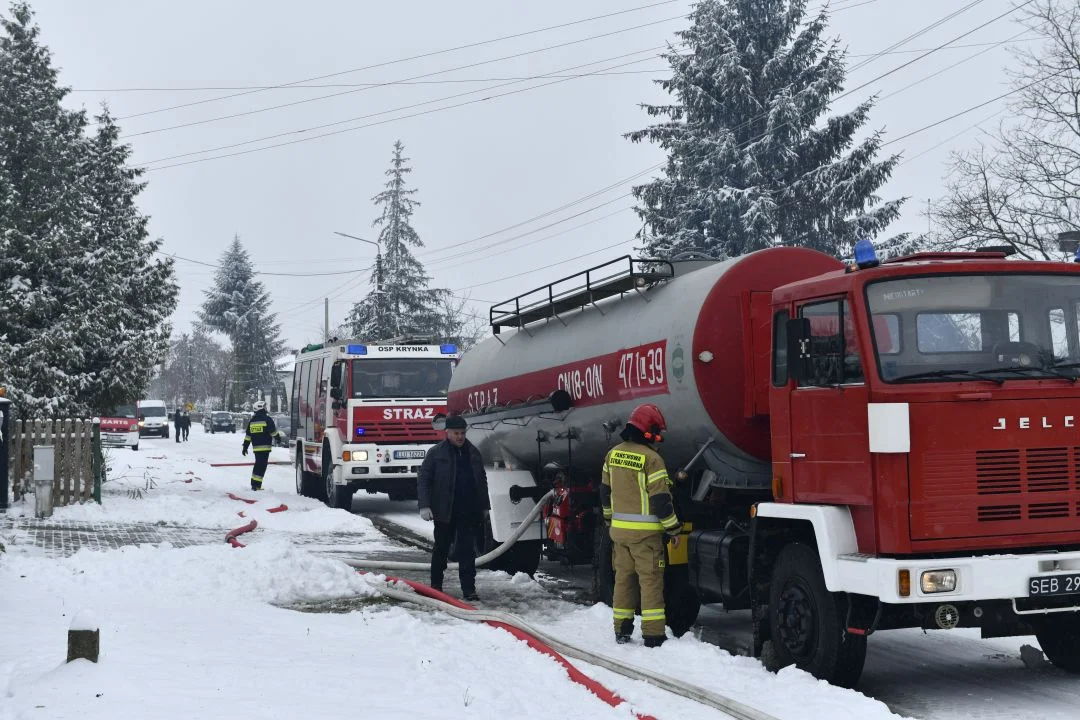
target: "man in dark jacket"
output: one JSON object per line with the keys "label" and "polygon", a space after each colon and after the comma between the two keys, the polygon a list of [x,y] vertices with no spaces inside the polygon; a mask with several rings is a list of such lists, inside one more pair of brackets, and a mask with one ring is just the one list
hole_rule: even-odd
{"label": "man in dark jacket", "polygon": [[461,416],[450,416],[446,422],[446,439],[429,450],[421,466],[417,482],[419,512],[424,521],[434,521],[435,544],[431,564],[431,586],[441,591],[451,540],[456,544],[461,587],[464,600],[475,601],[479,599],[475,587],[475,537],[490,509],[486,474],[480,453],[466,438],[467,423]]}
{"label": "man in dark jacket", "polygon": [[174,411],[173,417],[175,440],[179,444],[182,440],[182,434],[183,422],[181,412],[181,408],[178,406]]}

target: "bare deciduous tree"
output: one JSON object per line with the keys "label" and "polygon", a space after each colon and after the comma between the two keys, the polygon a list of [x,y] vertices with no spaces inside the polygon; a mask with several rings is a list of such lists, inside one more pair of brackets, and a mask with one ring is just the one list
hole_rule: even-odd
{"label": "bare deciduous tree", "polygon": [[1012,115],[978,149],[954,155],[947,197],[935,207],[934,215],[940,227],[940,244],[950,249],[970,249],[985,245],[1011,245],[1021,257],[1040,260],[1061,259],[1064,254],[1057,248],[1057,232],[1080,229],[1080,6],[1073,0],[1041,0],[1030,7],[1022,21],[1042,39],[1036,48],[1013,51],[1018,65],[1009,72],[1015,90],[1009,106]]}

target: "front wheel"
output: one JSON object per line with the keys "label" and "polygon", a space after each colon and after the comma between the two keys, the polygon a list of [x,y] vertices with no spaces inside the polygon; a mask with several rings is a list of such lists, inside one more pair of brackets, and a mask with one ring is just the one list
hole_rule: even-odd
{"label": "front wheel", "polygon": [[805,544],[793,543],[781,551],[773,571],[769,594],[769,620],[771,640],[779,667],[794,665],[820,679],[841,687],[853,687],[861,675],[866,655],[866,636],[847,633],[844,624],[844,607],[840,594],[827,591],[817,551]]}
{"label": "front wheel", "polygon": [[132,444],[131,449],[134,451],[138,451],[139,447],[139,446],[137,443],[133,445]]}
{"label": "front wheel", "polygon": [[1047,616],[1040,619],[1036,627],[1036,636],[1045,655],[1053,665],[1069,673],[1080,674],[1080,613],[1073,612]]}
{"label": "front wheel", "polygon": [[322,470],[323,474],[323,483],[325,490],[325,502],[331,508],[347,510],[351,512],[352,500],[352,492],[347,486],[337,485],[333,482],[333,468],[332,459],[327,451],[323,456]]}

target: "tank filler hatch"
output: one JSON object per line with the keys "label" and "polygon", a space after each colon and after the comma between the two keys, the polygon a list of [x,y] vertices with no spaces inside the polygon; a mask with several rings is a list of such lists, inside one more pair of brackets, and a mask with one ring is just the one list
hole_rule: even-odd
{"label": "tank filler hatch", "polygon": [[492,306],[490,310],[490,324],[495,335],[504,327],[521,328],[530,323],[559,317],[563,313],[593,304],[602,299],[632,291],[641,291],[655,283],[673,278],[675,274],[673,265],[669,261],[636,259],[627,255],[553,282]]}

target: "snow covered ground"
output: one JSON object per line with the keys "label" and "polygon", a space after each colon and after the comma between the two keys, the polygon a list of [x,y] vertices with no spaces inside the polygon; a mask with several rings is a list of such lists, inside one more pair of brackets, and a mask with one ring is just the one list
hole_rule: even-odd
{"label": "snow covered ground", "polygon": [[[326,554],[347,539],[354,551],[381,554],[403,551],[364,518],[294,495],[291,468],[272,465],[257,506],[228,499],[229,490],[246,497],[249,468],[210,468],[209,462],[239,462],[239,435],[205,435],[195,429],[188,444],[144,438],[140,452],[114,451],[103,504],[57,509],[53,520],[186,525],[225,533],[247,521],[236,516],[241,510],[258,521],[259,529],[240,538],[248,547],[236,550],[224,542],[195,546],[146,545],[59,558],[29,544],[10,519],[1,526],[8,552],[0,555],[0,720],[39,718],[356,718],[473,718],[632,717],[629,706],[612,709],[569,680],[561,667],[500,630],[381,600],[362,576]],[[785,718],[894,718],[884,704],[856,692],[834,688],[793,669],[770,675],[753,659],[733,656],[689,635],[656,650],[614,645],[606,606],[584,607],[559,600],[527,577],[481,571],[478,584],[484,607],[511,610],[558,636],[656,672],[676,676]],[[595,667],[574,663],[629,701],[633,710],[662,718],[716,718],[717,712]],[[76,612],[92,611],[101,629],[101,661],[65,664],[67,631]],[[401,502],[397,519],[420,532],[431,532]],[[28,504],[16,506],[7,517],[33,512]],[[290,510],[274,514],[265,511],[284,501]],[[287,459],[286,451],[274,450],[274,459]]]}

